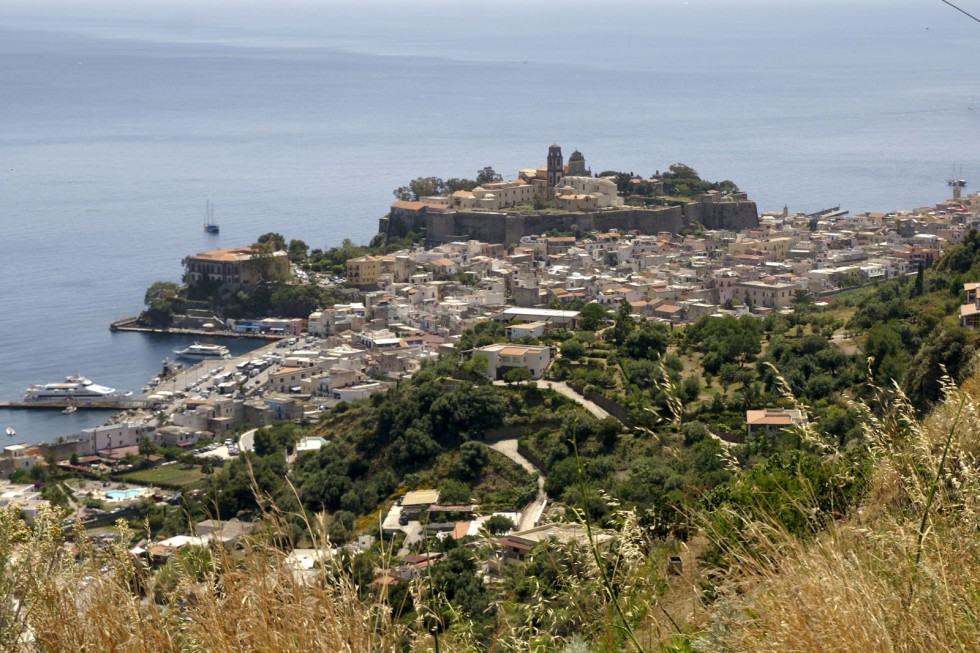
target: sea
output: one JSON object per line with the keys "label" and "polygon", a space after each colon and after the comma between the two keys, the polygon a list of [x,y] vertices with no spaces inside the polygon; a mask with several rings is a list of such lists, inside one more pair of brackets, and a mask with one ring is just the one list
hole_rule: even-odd
{"label": "sea", "polygon": [[[471,177],[488,164],[509,179],[521,168],[543,165],[550,143],[582,152],[591,171],[619,170],[649,175],[680,161],[711,180],[732,179],[764,210],[814,211],[836,206],[855,212],[927,207],[949,197],[949,178],[980,184],[980,24],[938,0],[822,0],[770,1],[690,0],[537,2],[256,0],[198,2],[7,0],[0,15],[0,399],[19,400],[27,386],[81,373],[100,384],[138,392],[173,351],[194,339],[109,332],[109,322],[141,311],[145,289],[157,280],[181,280],[183,256],[209,249],[245,245],[271,230],[320,248],[371,239],[397,188],[417,176]],[[0,410],[0,429],[15,428],[14,442],[50,441],[105,421],[106,413]],[[208,236],[202,229],[209,200],[221,234]],[[238,340],[228,343],[236,353],[262,343]]]}

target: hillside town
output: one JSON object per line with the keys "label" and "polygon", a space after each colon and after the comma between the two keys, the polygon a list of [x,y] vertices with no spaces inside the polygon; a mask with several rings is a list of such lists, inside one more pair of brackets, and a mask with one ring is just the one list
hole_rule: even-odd
{"label": "hillside town", "polygon": [[[98,525],[135,514],[141,501],[180,502],[180,482],[164,490],[121,481],[128,470],[173,465],[173,451],[206,466],[222,466],[255,449],[256,432],[277,423],[314,424],[333,410],[383,393],[410,379],[429,361],[448,356],[462,363],[482,358],[478,371],[496,384],[535,380],[563,393],[599,419],[618,420],[549,373],[561,353],[547,336],[597,330],[596,306],[603,318],[625,311],[635,324],[661,324],[670,331],[710,316],[760,318],[791,314],[802,305],[831,306],[837,294],[856,287],[923,274],[979,220],[980,195],[960,197],[958,185],[953,200],[908,212],[851,214],[836,207],[813,214],[763,213],[746,229],[710,229],[694,223],[681,230],[644,233],[643,229],[521,235],[514,243],[467,239],[348,258],[345,277],[313,271],[281,249],[244,246],[196,253],[183,260],[188,285],[206,283],[215,296],[230,297],[276,278],[278,284],[326,287],[338,301],[301,316],[226,317],[198,308],[173,316],[172,329],[207,336],[267,337],[268,342],[243,356],[204,361],[185,367],[170,365],[108,423],[38,446],[5,446],[0,466],[12,479],[0,488],[0,505],[16,505],[30,518],[47,504],[35,486],[23,481],[33,468],[52,464],[82,479],[73,489],[72,519]],[[415,579],[444,555],[413,549],[429,535],[462,540],[486,532],[487,525],[501,520],[484,572],[502,574],[505,565],[522,562],[537,542],[549,539],[586,545],[590,540],[578,525],[562,523],[546,496],[542,470],[515,446],[497,449],[540,480],[528,503],[487,510],[463,496],[441,501],[438,489],[413,489],[389,506],[377,535],[399,538],[399,567],[379,571],[374,584],[391,585]],[[592,179],[577,151],[562,176],[547,168],[524,170],[515,182],[493,182],[447,196],[395,201],[391,213],[453,207],[500,212],[504,198],[514,197],[514,206],[542,194],[578,210],[616,210],[624,204],[612,179]],[[213,539],[231,547],[255,525],[205,520],[185,534],[141,541],[133,551],[159,566],[187,545],[205,545]],[[745,409],[740,432],[716,437],[726,447],[807,425],[807,416],[798,409],[757,404]],[[306,436],[289,448],[288,466],[331,445],[324,436]],[[463,347],[464,334],[494,321],[502,335],[488,345]],[[960,310],[962,326],[976,327],[980,308],[975,284],[966,284],[968,302]],[[323,551],[296,548],[289,560],[300,571],[313,569]],[[364,536],[347,546],[353,552],[369,550],[374,537]],[[728,202],[717,190],[691,202]],[[549,165],[560,165],[560,151],[550,150]],[[657,184],[657,180],[636,177],[629,184]]]}

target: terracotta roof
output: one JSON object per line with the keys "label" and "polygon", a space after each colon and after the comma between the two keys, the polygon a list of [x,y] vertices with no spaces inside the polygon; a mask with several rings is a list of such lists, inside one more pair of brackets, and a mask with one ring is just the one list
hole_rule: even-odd
{"label": "terracotta roof", "polygon": [[524,541],[518,539],[514,539],[509,537],[494,539],[492,543],[501,546],[511,547],[523,551],[529,551],[533,546]]}
{"label": "terracotta roof", "polygon": [[960,317],[967,317],[975,315],[980,314],[980,308],[978,308],[976,304],[965,304],[960,306]]}
{"label": "terracotta roof", "polygon": [[426,208],[444,209],[448,207],[440,204],[429,203],[418,201],[397,201],[391,205],[394,208],[413,211],[419,211]]}
{"label": "terracotta roof", "polygon": [[788,426],[792,424],[794,415],[788,411],[768,409],[762,410],[752,410],[746,411],[746,420],[749,425],[759,425]]}
{"label": "terracotta roof", "polygon": [[530,352],[535,353],[539,353],[544,348],[536,347],[524,347],[511,346],[502,348],[498,353],[502,356],[523,356]]}
{"label": "terracotta roof", "polygon": [[235,262],[249,259],[252,254],[252,248],[248,246],[244,247],[214,250],[199,253],[190,258],[194,259],[223,262]]}
{"label": "terracotta roof", "polygon": [[456,522],[456,524],[452,534],[453,539],[458,540],[466,537],[469,531],[470,522],[466,521]]}

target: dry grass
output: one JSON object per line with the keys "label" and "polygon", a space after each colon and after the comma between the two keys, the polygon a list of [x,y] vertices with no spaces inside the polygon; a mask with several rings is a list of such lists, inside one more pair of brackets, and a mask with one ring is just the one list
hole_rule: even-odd
{"label": "dry grass", "polygon": [[[67,550],[59,514],[43,511],[29,528],[10,510],[0,511],[0,651],[111,651],[121,653],[333,652],[452,653],[476,650],[522,653],[562,651],[688,650],[669,648],[678,626],[673,608],[695,596],[665,583],[662,557],[650,556],[654,547],[631,512],[622,512],[617,546],[600,554],[572,547],[555,559],[564,566],[566,594],[556,597],[542,592],[518,604],[502,600],[499,619],[489,641],[461,617],[437,638],[428,629],[434,617],[451,613],[452,607],[431,594],[424,575],[410,589],[418,609],[416,624],[393,623],[384,596],[364,599],[348,574],[331,562],[307,574],[293,570],[275,543],[283,515],[266,514],[273,535],[250,541],[242,554],[233,556],[220,547],[193,551],[163,573],[154,573],[128,552],[129,533],[121,524],[119,544],[100,548],[80,529],[74,534],[78,556]],[[696,651],[795,651],[846,652],[980,651],[980,474],[977,469],[980,381],[970,380],[961,388],[947,387],[947,400],[921,423],[898,391],[880,392],[877,410],[866,410],[866,433],[876,468],[865,504],[842,522],[830,525],[816,537],[801,541],[777,527],[776,520],[751,521],[739,515],[742,544],[728,545],[729,571],[714,583],[717,593],[703,629],[687,638]],[[840,454],[810,431],[803,438],[829,458]],[[699,606],[691,602],[692,619],[678,625],[702,622]],[[312,524],[309,532],[323,533],[322,524]],[[321,535],[313,545],[329,545]]]}
{"label": "dry grass", "polygon": [[284,563],[285,554],[268,544],[252,543],[238,563],[220,546],[183,557],[170,574],[151,574],[145,564],[128,553],[126,528],[120,524],[120,544],[105,548],[96,547],[81,530],[75,534],[79,549],[78,560],[65,549],[56,514],[41,514],[31,529],[18,527],[10,511],[0,515],[0,529],[15,536],[0,543],[1,550],[8,542],[17,559],[5,558],[5,595],[16,598],[19,613],[3,620],[0,642],[4,651],[111,651],[139,653],[277,651],[315,652],[328,651],[370,652],[399,650],[400,629],[390,622],[387,609],[381,602],[363,602],[348,576],[332,566],[303,575]]}
{"label": "dry grass", "polygon": [[[233,652],[423,652],[452,653],[477,650],[537,653],[566,650],[570,636],[581,629],[599,650],[621,650],[625,637],[615,618],[616,605],[604,590],[604,580],[615,584],[618,603],[633,623],[639,623],[653,610],[663,570],[651,567],[648,552],[650,543],[632,512],[621,512],[621,536],[616,547],[595,558],[580,546],[566,546],[566,555],[580,563],[567,570],[569,596],[539,596],[519,608],[501,603],[511,618],[501,619],[488,639],[439,596],[432,595],[425,575],[415,581],[410,590],[419,616],[413,625],[393,622],[385,595],[364,597],[347,572],[329,561],[314,571],[298,572],[286,563],[286,554],[273,544],[284,531],[283,515],[266,514],[272,535],[249,541],[244,551],[233,555],[219,546],[182,552],[177,561],[155,572],[128,551],[132,533],[120,522],[117,544],[101,547],[80,528],[73,534],[78,554],[68,548],[59,513],[43,511],[29,528],[12,510],[0,510],[0,590],[9,600],[0,605],[0,651],[111,651],[120,653]],[[429,631],[442,614],[450,616],[451,627],[437,637]],[[314,545],[325,549],[330,543],[318,536]],[[322,524],[313,524],[311,530],[322,534]],[[598,570],[602,559],[606,577]]]}
{"label": "dry grass", "polygon": [[722,591],[707,631],[696,640],[695,649],[702,651],[965,651],[980,651],[980,538],[976,537],[980,516],[980,480],[976,458],[980,420],[975,409],[978,385],[973,381],[960,390],[947,384],[947,400],[924,422],[917,421],[908,402],[899,391],[879,392],[880,405],[886,408],[881,418],[866,413],[866,433],[876,465],[872,486],[863,507],[844,523],[834,524],[812,541],[800,541],[770,523],[741,522],[752,548],[728,550],[733,569],[720,585]]}

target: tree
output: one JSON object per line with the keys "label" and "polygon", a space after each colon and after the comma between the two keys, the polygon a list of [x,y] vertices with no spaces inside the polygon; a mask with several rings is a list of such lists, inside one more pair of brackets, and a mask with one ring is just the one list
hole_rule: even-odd
{"label": "tree", "polygon": [[138,450],[140,455],[147,457],[157,452],[157,445],[147,437],[140,438],[138,445]]}
{"label": "tree", "polygon": [[871,372],[876,383],[889,385],[891,380],[900,381],[912,358],[912,357],[899,334],[887,323],[877,323],[868,332],[864,343],[865,355],[871,359]]}
{"label": "tree", "polygon": [[453,472],[456,477],[462,480],[470,480],[479,477],[485,467],[489,462],[489,455],[486,446],[479,442],[475,441],[467,441],[462,444],[459,449],[459,457],[456,463],[453,467]]}
{"label": "tree", "polygon": [[270,432],[265,428],[259,428],[253,435],[253,450],[257,456],[263,457],[275,452],[275,446]]}
{"label": "tree", "polygon": [[445,181],[445,194],[451,194],[460,191],[472,191],[475,187],[479,185],[477,181],[471,179],[451,178]]}
{"label": "tree", "polygon": [[483,524],[488,533],[495,535],[508,532],[514,529],[515,525],[513,521],[507,517],[502,515],[494,515]]}
{"label": "tree", "polygon": [[701,379],[695,375],[691,375],[684,378],[681,387],[681,391],[686,402],[692,402],[697,400],[700,395],[702,387]]}
{"label": "tree", "polygon": [[282,236],[275,234],[266,234],[250,246],[251,255],[246,264],[265,281],[271,280],[278,275],[278,269],[274,263],[274,253],[285,249],[285,243],[281,242]]}
{"label": "tree", "polygon": [[398,188],[393,191],[395,197],[402,200],[413,200],[417,201],[423,197],[430,196],[436,196],[444,194],[446,190],[446,184],[440,177],[419,177],[409,182],[408,186],[403,186]]}
{"label": "tree", "polygon": [[308,246],[303,240],[294,239],[289,241],[286,251],[291,262],[301,262],[307,258]]}
{"label": "tree", "polygon": [[813,298],[811,292],[805,289],[798,289],[793,292],[791,303],[797,312],[802,312],[810,308],[813,303]]}
{"label": "tree", "polygon": [[944,324],[934,331],[913,359],[906,371],[903,385],[909,398],[918,409],[924,410],[932,403],[940,399],[942,390],[941,379],[944,367],[954,382],[960,382],[970,366],[976,346],[974,335],[966,329],[958,325]]}
{"label": "tree", "polygon": [[469,486],[457,480],[451,479],[445,479],[439,485],[439,502],[443,505],[461,505],[468,504],[472,497],[472,492]]}
{"label": "tree", "polygon": [[923,295],[924,262],[919,261],[915,283],[911,293],[911,297],[917,297]]}
{"label": "tree", "polygon": [[579,329],[586,331],[595,331],[599,329],[609,317],[608,311],[598,303],[592,302],[585,305],[580,312],[579,319]]}
{"label": "tree", "polygon": [[178,296],[179,286],[175,283],[167,281],[157,281],[150,286],[145,293],[144,298],[144,304],[150,306],[156,301],[162,300],[167,301],[172,300]]}
{"label": "tree", "polygon": [[[262,235],[257,239],[257,243],[270,245],[271,251],[285,251],[287,248],[285,239],[281,234],[274,232],[269,232]],[[295,241],[300,243],[303,241]]]}
{"label": "tree", "polygon": [[737,381],[739,372],[739,369],[737,365],[730,363],[725,363],[720,368],[718,372],[719,378],[719,383],[722,385],[723,391],[726,395],[729,387]]}
{"label": "tree", "polygon": [[526,382],[533,380],[533,375],[529,369],[522,367],[514,368],[509,370],[504,374],[503,379],[506,383],[510,384]]}
{"label": "tree", "polygon": [[571,360],[576,360],[585,354],[585,345],[579,340],[574,338],[564,341],[561,345],[560,349],[562,356]]}
{"label": "tree", "polygon": [[619,308],[616,314],[614,326],[607,334],[607,339],[618,345],[623,345],[628,337],[635,327],[635,322],[632,317],[632,306],[624,299],[620,304]]}
{"label": "tree", "polygon": [[643,325],[626,337],[624,345],[627,354],[633,358],[654,359],[663,355],[666,351],[670,341],[670,334],[667,326],[663,324],[648,324]]}
{"label": "tree", "polygon": [[478,185],[500,182],[503,181],[502,176],[495,171],[491,166],[487,166],[477,172],[476,181]]}
{"label": "tree", "polygon": [[[467,547],[458,547],[451,550],[440,563],[431,567],[430,578],[430,585],[437,597],[449,602],[459,608],[463,617],[472,621],[479,625],[487,619],[491,608],[490,595],[486,585],[477,575],[477,565],[472,553]],[[433,606],[439,613],[442,626],[448,626],[450,621],[450,613]]]}
{"label": "tree", "polygon": [[144,321],[152,326],[166,327],[171,324],[175,310],[174,302],[179,298],[179,287],[175,282],[159,281],[152,284],[147,290],[144,296],[144,302],[147,307],[142,316]]}

